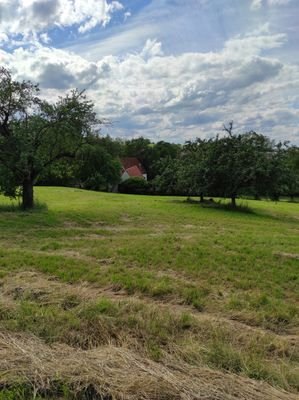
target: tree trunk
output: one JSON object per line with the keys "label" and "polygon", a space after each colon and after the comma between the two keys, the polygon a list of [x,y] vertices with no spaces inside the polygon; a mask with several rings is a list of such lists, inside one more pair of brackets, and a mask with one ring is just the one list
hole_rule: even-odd
{"label": "tree trunk", "polygon": [[232,208],[236,208],[236,197],[234,196],[231,197],[231,202]]}
{"label": "tree trunk", "polygon": [[23,181],[22,192],[22,208],[25,209],[29,209],[33,208],[34,204],[33,189],[33,181],[30,179],[28,179]]}
{"label": "tree trunk", "polygon": [[204,202],[204,198],[203,194],[200,194],[200,203],[203,203]]}

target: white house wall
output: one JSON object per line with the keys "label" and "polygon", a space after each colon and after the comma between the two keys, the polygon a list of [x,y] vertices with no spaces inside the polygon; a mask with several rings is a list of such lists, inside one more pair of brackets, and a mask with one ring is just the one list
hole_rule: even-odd
{"label": "white house wall", "polygon": [[130,178],[129,174],[125,171],[121,176],[121,182],[123,182]]}

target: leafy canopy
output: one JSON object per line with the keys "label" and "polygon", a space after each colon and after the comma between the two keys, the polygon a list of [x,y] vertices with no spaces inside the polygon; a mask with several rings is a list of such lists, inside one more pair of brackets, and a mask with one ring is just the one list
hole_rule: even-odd
{"label": "leafy canopy", "polygon": [[87,100],[83,92],[74,90],[65,96],[59,98],[54,104],[40,98],[39,93],[39,87],[29,81],[20,82],[13,80],[11,73],[6,68],[0,68],[0,191],[6,195],[13,197],[23,194],[23,204],[25,208],[33,206],[33,185],[45,168],[61,158],[74,157],[81,146],[94,129],[104,122],[97,119],[92,102]]}

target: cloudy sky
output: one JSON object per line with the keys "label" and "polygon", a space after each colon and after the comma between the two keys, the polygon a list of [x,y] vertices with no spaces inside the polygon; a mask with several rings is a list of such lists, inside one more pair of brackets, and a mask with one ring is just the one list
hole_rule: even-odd
{"label": "cloudy sky", "polygon": [[180,142],[197,137],[209,137],[221,132],[222,123],[233,120],[237,131],[255,130],[278,140],[288,140],[299,145],[299,0],[293,0],[43,0],[0,0],[0,64],[10,68],[16,79],[28,79],[39,82],[44,96],[52,100],[74,87],[87,89],[87,94],[95,103],[99,116],[111,119],[113,126],[103,130],[112,136],[127,137],[145,136],[155,141],[162,140]]}

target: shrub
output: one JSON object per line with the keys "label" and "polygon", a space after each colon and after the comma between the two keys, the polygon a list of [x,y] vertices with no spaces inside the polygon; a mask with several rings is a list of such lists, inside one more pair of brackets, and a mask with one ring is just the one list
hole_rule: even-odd
{"label": "shrub", "polygon": [[123,182],[119,185],[119,191],[120,193],[133,194],[149,194],[151,191],[151,185],[149,182],[142,178],[138,177],[132,177]]}

